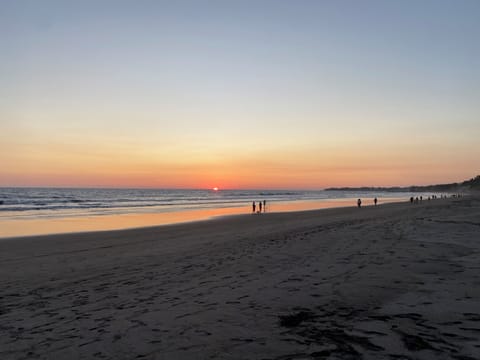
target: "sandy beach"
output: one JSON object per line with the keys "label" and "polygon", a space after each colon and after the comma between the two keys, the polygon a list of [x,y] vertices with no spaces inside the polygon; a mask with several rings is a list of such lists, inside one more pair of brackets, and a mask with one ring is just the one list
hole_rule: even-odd
{"label": "sandy beach", "polygon": [[5,239],[0,241],[0,359],[464,359],[480,359],[480,199],[476,197],[423,201],[419,204],[399,203],[361,208],[343,208],[300,212],[234,216],[200,222],[127,230]]}

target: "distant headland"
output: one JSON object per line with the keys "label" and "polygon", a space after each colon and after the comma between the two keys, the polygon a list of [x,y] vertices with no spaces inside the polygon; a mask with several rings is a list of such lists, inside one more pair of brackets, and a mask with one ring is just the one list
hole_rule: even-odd
{"label": "distant headland", "polygon": [[438,184],[434,185],[420,186],[412,185],[414,186],[400,187],[333,187],[324,189],[327,191],[371,191],[394,192],[423,192],[427,191],[434,192],[455,192],[476,191],[480,191],[480,175],[477,176],[468,180],[458,183]]}

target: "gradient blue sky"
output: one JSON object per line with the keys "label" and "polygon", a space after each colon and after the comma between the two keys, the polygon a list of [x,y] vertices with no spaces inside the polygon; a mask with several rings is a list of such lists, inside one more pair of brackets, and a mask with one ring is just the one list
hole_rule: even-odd
{"label": "gradient blue sky", "polygon": [[456,181],[480,174],[480,1],[147,1],[17,1],[0,1],[0,185],[204,187],[311,188],[340,185],[403,185]]}

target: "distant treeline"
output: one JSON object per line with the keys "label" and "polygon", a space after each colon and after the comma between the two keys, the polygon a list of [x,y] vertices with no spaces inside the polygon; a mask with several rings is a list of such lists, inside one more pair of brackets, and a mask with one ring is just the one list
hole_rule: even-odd
{"label": "distant treeline", "polygon": [[436,185],[420,186],[396,187],[336,187],[324,189],[327,191],[354,191],[358,192],[365,191],[390,192],[456,192],[472,190],[480,190],[480,175],[477,176],[469,180],[464,181],[460,183],[438,184]]}

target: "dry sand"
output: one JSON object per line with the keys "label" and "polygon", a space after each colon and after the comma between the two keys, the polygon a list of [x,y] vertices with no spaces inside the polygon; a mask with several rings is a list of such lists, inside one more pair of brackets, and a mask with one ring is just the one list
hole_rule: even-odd
{"label": "dry sand", "polygon": [[0,359],[360,359],[480,359],[480,199],[469,197],[410,204],[389,204],[376,207],[335,209],[304,212],[237,216],[195,223],[120,231],[48,236],[0,241]]}

